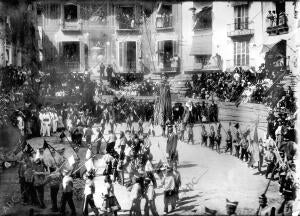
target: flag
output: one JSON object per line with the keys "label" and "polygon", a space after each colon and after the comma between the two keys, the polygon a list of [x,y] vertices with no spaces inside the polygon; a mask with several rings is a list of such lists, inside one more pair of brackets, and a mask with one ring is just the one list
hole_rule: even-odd
{"label": "flag", "polygon": [[25,145],[23,149],[23,152],[28,154],[31,155],[34,153],[35,153],[35,152],[31,145],[29,144],[25,141]]}
{"label": "flag", "polygon": [[73,166],[75,163],[75,159],[73,155],[72,155],[68,158],[68,162],[70,166]]}

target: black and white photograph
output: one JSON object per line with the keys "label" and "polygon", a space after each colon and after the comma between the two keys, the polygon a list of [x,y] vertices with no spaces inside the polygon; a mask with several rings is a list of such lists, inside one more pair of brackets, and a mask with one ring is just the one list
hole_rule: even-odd
{"label": "black and white photograph", "polygon": [[300,216],[300,162],[297,130],[300,126],[297,118],[298,114],[300,87],[300,1],[294,0],[253,1],[165,0],[0,0],[0,216],[162,216],[199,215],[256,216]]}

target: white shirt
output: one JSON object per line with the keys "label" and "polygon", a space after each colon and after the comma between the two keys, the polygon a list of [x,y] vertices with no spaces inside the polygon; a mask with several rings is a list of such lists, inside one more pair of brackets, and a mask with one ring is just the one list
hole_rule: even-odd
{"label": "white shirt", "polygon": [[21,130],[25,129],[24,128],[24,122],[22,117],[20,116],[17,117],[18,123],[18,128]]}
{"label": "white shirt", "polygon": [[93,180],[87,179],[86,182],[84,192],[85,195],[93,194],[92,188],[95,188],[95,185]]}
{"label": "white shirt", "polygon": [[275,132],[276,137],[277,135],[281,135],[282,133],[282,126],[278,126],[278,127]]}

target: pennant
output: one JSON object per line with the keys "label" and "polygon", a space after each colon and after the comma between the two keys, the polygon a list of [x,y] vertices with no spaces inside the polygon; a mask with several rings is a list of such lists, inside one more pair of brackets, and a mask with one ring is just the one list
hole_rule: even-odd
{"label": "pennant", "polygon": [[31,145],[29,144],[25,141],[25,145],[23,149],[23,152],[28,154],[31,155],[34,153],[35,153],[35,152]]}

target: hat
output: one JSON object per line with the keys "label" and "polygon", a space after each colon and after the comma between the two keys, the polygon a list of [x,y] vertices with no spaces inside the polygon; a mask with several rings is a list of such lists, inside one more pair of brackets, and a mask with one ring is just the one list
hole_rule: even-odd
{"label": "hat", "polygon": [[236,208],[238,206],[238,202],[236,201],[233,202],[228,200],[227,198],[226,200],[226,206],[230,208]]}
{"label": "hat", "polygon": [[239,129],[239,123],[237,123],[233,126],[237,129]]}
{"label": "hat", "polygon": [[267,202],[267,196],[266,198],[265,194],[262,194],[259,198],[259,203],[262,204],[266,204]]}
{"label": "hat", "polygon": [[207,215],[216,215],[217,211],[212,209],[210,209],[206,207],[205,206],[205,210],[204,214]]}

